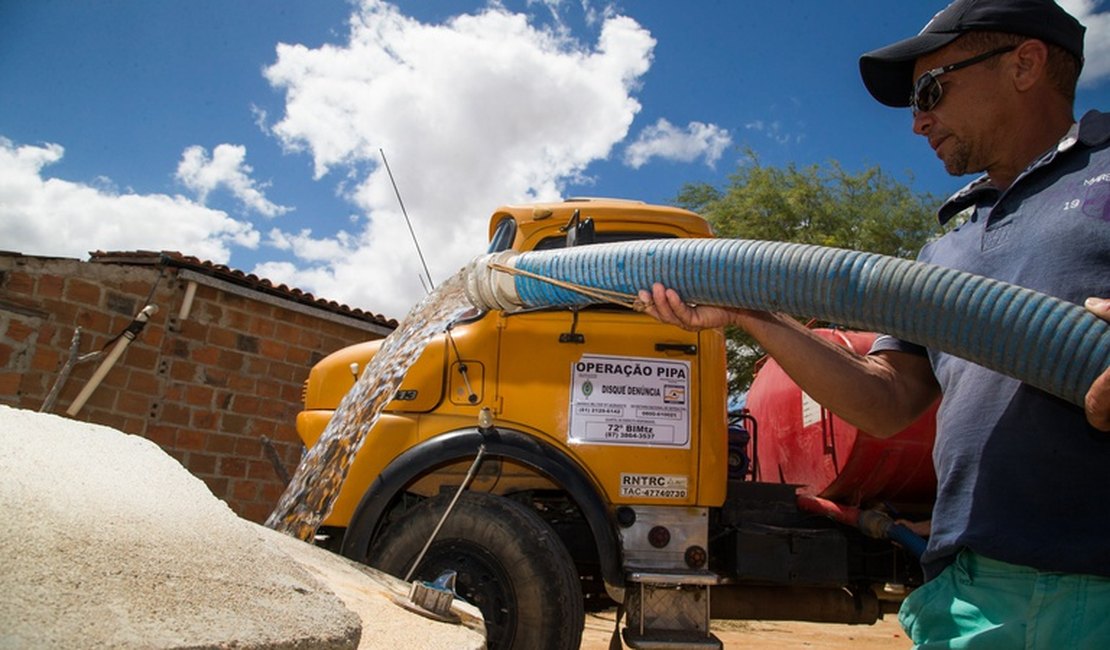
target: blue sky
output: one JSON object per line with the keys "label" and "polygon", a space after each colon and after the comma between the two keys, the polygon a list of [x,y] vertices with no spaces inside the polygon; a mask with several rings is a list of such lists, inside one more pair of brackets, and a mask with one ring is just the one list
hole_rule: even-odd
{"label": "blue sky", "polygon": [[[723,185],[752,148],[766,165],[825,164],[834,159],[853,172],[875,165],[919,191],[947,195],[968,180],[948,177],[924,141],[910,132],[910,111],[885,108],[870,99],[858,77],[858,55],[919,31],[944,0],[803,0],[695,1],[504,0],[500,2],[292,0],[3,0],[0,14],[0,250],[83,258],[92,250],[178,250],[391,317],[401,317],[422,295],[420,264],[379,156],[384,149],[435,280],[441,281],[484,248],[488,215],[500,204],[572,196],[613,196],[666,203],[691,181]],[[1077,116],[1092,108],[1110,109],[1110,6],[1099,0],[1063,0],[1062,4],[1087,25],[1087,63],[1077,99]]]}

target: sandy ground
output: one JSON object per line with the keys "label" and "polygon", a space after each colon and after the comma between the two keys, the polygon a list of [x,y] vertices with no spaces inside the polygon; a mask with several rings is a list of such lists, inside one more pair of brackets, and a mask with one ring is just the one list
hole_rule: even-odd
{"label": "sandy ground", "polygon": [[[911,644],[894,616],[890,615],[872,625],[852,625],[773,621],[714,621],[712,629],[726,649],[747,648],[762,650],[791,650],[802,648],[837,650],[847,648],[854,650],[908,650]],[[581,650],[607,650],[614,627],[615,609],[587,614]]]}

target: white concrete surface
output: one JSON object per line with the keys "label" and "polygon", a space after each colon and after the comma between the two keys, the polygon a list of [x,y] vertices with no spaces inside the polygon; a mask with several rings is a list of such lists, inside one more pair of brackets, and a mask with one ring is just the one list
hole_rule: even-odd
{"label": "white concrete surface", "polygon": [[0,648],[481,648],[485,644],[478,610],[456,601],[456,608],[466,625],[438,623],[405,610],[391,601],[393,593],[408,593],[400,581],[239,518],[202,483],[150,441],[104,427],[0,405],[0,497],[7,525],[0,539]]}

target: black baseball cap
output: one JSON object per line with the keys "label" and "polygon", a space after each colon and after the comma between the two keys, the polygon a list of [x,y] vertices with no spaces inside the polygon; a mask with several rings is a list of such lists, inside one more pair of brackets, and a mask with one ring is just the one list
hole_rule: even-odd
{"label": "black baseball cap", "polygon": [[862,55],[860,59],[860,72],[867,90],[881,103],[893,107],[909,107],[913,81],[912,76],[915,62],[919,57],[944,47],[966,32],[973,31],[993,31],[1022,35],[1058,45],[1075,56],[1081,65],[1083,60],[1083,42],[1085,27],[1052,0],[956,0],[934,16],[918,35]]}

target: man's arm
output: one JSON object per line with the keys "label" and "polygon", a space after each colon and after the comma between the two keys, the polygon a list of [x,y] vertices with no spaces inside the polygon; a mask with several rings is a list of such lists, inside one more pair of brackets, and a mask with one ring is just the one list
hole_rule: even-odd
{"label": "man's arm", "polygon": [[732,324],[745,329],[803,390],[818,402],[849,422],[873,435],[887,437],[901,431],[923,413],[941,394],[927,358],[905,352],[883,352],[865,356],[815,335],[792,318],[782,314],[749,310],[686,305],[676,292],[657,283],[650,292],[640,292],[640,300],[651,305],[645,310],[660,320],[686,329],[695,330]]}
{"label": "man's arm", "polygon": [[[1091,386],[1085,398],[1085,409],[1089,423],[1096,428],[1103,431],[1110,431],[1110,367],[1102,373]],[[1110,299],[1092,297],[1087,299],[1085,303],[1086,309],[1105,320],[1110,321]]]}

